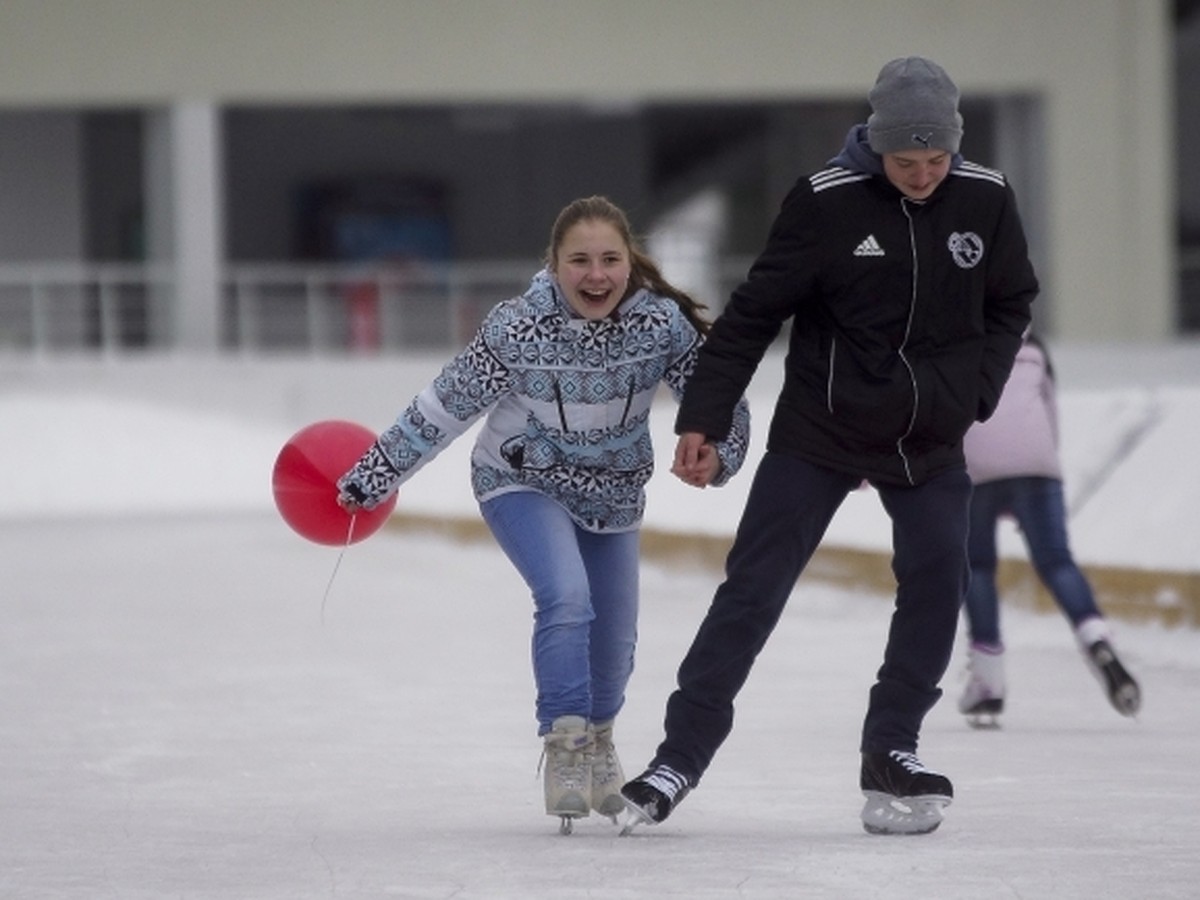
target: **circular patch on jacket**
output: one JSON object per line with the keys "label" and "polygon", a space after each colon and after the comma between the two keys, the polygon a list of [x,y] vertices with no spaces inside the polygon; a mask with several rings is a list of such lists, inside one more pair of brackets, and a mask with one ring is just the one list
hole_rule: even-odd
{"label": "circular patch on jacket", "polygon": [[979,263],[983,256],[984,247],[982,239],[973,232],[960,233],[955,231],[948,238],[947,246],[955,263],[963,269],[971,269]]}

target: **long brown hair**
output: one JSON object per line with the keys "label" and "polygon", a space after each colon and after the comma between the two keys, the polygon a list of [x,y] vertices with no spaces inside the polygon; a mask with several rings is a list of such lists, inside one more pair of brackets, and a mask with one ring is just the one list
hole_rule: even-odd
{"label": "long brown hair", "polygon": [[603,196],[592,196],[574,200],[559,213],[552,228],[550,243],[546,253],[546,265],[552,270],[556,267],[559,249],[568,230],[582,221],[598,221],[607,223],[614,227],[627,247],[631,263],[630,291],[643,287],[662,296],[668,297],[677,303],[690,323],[704,336],[709,332],[710,324],[701,313],[707,307],[667,281],[654,261],[642,250],[634,237],[627,217],[619,207]]}

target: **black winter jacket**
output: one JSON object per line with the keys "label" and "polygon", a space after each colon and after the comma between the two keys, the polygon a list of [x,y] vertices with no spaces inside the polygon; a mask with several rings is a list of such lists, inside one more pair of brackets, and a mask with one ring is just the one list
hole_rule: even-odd
{"label": "black winter jacket", "polygon": [[956,159],[949,175],[926,201],[910,201],[883,176],[880,158],[865,148],[863,126],[855,126],[844,151],[827,168],[797,182],[784,201],[764,249],[714,325],[685,391],[676,422],[676,433],[699,432],[719,440],[728,433],[735,405],[785,321],[792,319],[784,382],[769,430],[768,449],[883,484],[916,485],[945,470],[963,466],[962,437],[973,421],[987,419],[997,402],[1030,319],[1030,305],[1038,291],[1012,189],[1000,172]]}

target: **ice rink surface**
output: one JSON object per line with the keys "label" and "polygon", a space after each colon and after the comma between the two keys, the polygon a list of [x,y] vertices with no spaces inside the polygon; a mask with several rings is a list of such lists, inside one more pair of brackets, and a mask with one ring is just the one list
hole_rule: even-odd
{"label": "ice rink surface", "polygon": [[[0,522],[5,561],[0,699],[0,896],[15,898],[606,898],[1003,898],[1194,897],[1200,878],[1198,854],[1200,639],[1194,631],[1118,624],[1118,643],[1146,692],[1145,709],[1137,722],[1117,716],[1082,663],[1063,620],[1008,609],[1009,708],[1000,731],[971,731],[953,709],[963,663],[960,649],[923,734],[922,757],[954,779],[957,795],[939,832],[923,837],[869,837],[859,826],[857,732],[887,626],[888,599],[802,583],[739,700],[737,726],[703,782],[665,824],[620,839],[608,822],[592,817],[564,838],[542,808],[528,646],[531,612],[523,586],[497,548],[386,531],[348,549],[325,596],[340,551],[304,543],[270,514]],[[640,656],[616,738],[628,771],[645,764],[660,736],[661,713],[676,667],[715,586],[714,574],[651,564],[644,569]]]}
{"label": "ice rink surface", "polygon": [[[524,585],[494,545],[389,529],[344,552],[303,542],[272,510],[269,487],[273,455],[300,425],[338,416],[381,428],[438,369],[441,357],[363,366],[294,361],[273,365],[88,362],[0,366],[0,466],[8,475],[0,517],[0,898],[67,898],[456,898],[887,898],[1195,898],[1200,880],[1200,630],[1116,621],[1117,647],[1145,690],[1144,712],[1133,722],[1110,709],[1061,617],[1005,606],[1009,692],[1001,730],[972,731],[954,709],[964,667],[962,640],[922,735],[921,758],[953,779],[957,795],[939,832],[921,837],[869,837],[859,825],[858,740],[868,690],[881,659],[891,600],[803,579],[739,700],[737,725],[701,784],[666,823],[620,839],[611,823],[591,817],[564,838],[542,807],[529,652],[532,609]],[[643,571],[639,658],[615,737],[629,776],[641,770],[660,739],[663,708],[678,665],[720,577],[713,569],[648,561]],[[1200,417],[1187,415],[1200,369],[1195,349],[1117,364],[1109,353],[1067,355],[1063,369],[1088,396],[1071,407],[1068,455],[1084,473],[1101,443],[1086,440],[1086,423],[1141,421],[1105,413],[1151,409],[1195,432]],[[1178,463],[1194,440],[1175,431],[1124,464],[1134,481],[1113,481],[1084,511],[1126,510],[1092,520],[1130,530],[1138,515],[1159,509],[1169,526],[1133,529],[1144,545],[1179,547],[1178,568],[1195,571],[1197,470]],[[749,473],[722,490],[681,494],[664,471],[652,483],[649,524],[732,532]],[[472,517],[464,438],[402,491],[400,509]],[[877,542],[878,515],[867,496],[855,498],[837,535]],[[1109,559],[1108,536],[1081,517],[1073,537],[1087,559]],[[762,439],[773,393],[770,384],[752,399]],[[670,456],[670,417],[657,426],[659,458]]]}

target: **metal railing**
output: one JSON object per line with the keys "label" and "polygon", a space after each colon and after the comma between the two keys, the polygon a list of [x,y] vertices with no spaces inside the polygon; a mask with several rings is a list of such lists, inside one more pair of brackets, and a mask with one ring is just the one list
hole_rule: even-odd
{"label": "metal railing", "polygon": [[[219,281],[216,350],[235,353],[388,353],[410,348],[446,348],[464,345],[493,304],[524,290],[536,265],[528,262],[476,262],[447,265],[235,264],[226,266]],[[171,350],[178,344],[175,276],[170,266],[130,263],[0,264],[0,355],[91,353],[115,355]],[[716,284],[698,292],[715,316],[735,282],[744,276],[748,261],[730,259],[717,266]]]}
{"label": "metal railing", "polygon": [[169,334],[175,282],[170,267],[145,264],[101,263],[0,264],[0,353],[24,352],[43,353],[86,349],[104,351],[143,348],[162,342]]}
{"label": "metal railing", "polygon": [[225,348],[246,352],[279,351],[371,353],[418,347],[446,347],[466,343],[488,309],[499,300],[518,294],[527,287],[532,269],[529,263],[471,263],[467,264],[367,266],[345,265],[241,265],[230,267],[223,287],[221,344]]}

